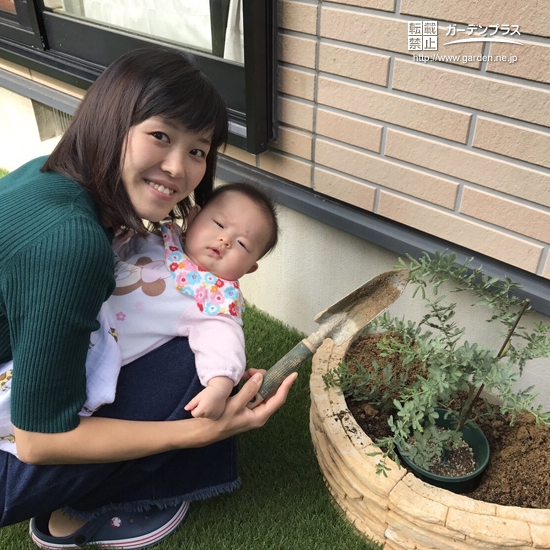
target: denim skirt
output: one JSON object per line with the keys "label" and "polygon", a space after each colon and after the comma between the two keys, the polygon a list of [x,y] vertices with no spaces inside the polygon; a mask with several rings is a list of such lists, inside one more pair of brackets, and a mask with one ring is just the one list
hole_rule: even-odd
{"label": "denim skirt", "polygon": [[[9,525],[62,508],[75,518],[88,519],[110,510],[143,511],[155,506],[162,508],[175,505],[185,500],[200,500],[231,491],[239,487],[236,459],[236,437],[204,447],[166,452],[130,461],[102,464],[38,466],[23,463],[10,453],[0,451],[0,526]],[[190,413],[184,410],[185,405],[203,388],[196,374],[194,356],[186,338],[175,338],[152,352],[122,368],[118,379],[115,401],[99,409],[93,416],[142,421],[167,421],[191,418]]]}

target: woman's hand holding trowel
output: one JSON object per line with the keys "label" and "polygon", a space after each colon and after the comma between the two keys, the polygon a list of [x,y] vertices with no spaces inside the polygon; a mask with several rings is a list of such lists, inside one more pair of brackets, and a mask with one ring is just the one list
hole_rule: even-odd
{"label": "woman's hand holding trowel", "polygon": [[350,340],[387,308],[401,295],[408,281],[409,275],[409,270],[393,270],[378,275],[327,309],[317,315],[314,320],[320,325],[319,330],[300,342],[272,367],[266,373],[260,390],[253,400],[248,404],[248,408],[254,408],[278,388],[284,379],[292,373],[297,371],[300,365],[312,356],[326,338],[330,338],[339,346]]}

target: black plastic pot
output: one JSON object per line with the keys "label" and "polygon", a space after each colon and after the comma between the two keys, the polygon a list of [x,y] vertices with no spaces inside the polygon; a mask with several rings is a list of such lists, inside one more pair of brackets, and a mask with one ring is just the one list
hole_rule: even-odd
{"label": "black plastic pot", "polygon": [[[414,473],[418,477],[429,484],[449,490],[455,493],[466,493],[472,491],[478,486],[481,476],[489,461],[490,451],[488,442],[482,430],[472,421],[467,421],[462,429],[463,440],[472,448],[476,466],[474,471],[467,475],[455,477],[451,477],[434,474],[418,466],[400,452],[400,455],[403,461]],[[446,409],[435,409],[440,416],[435,422],[436,426],[448,429],[455,429],[457,422],[458,416],[455,412],[451,412],[445,419]]]}

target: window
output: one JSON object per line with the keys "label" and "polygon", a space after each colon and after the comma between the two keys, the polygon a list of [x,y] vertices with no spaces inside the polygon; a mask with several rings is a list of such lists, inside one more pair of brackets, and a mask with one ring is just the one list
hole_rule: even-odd
{"label": "window", "polygon": [[16,13],[15,4],[14,0],[0,0],[0,10],[3,10],[9,13],[15,14]]}
{"label": "window", "polygon": [[31,100],[37,124],[40,140],[43,141],[62,135],[68,127],[71,121],[72,116],[52,107],[33,100]]}
{"label": "window", "polygon": [[264,151],[274,132],[274,105],[275,29],[274,0],[139,0],[34,0],[0,0],[0,56],[74,85],[87,88],[110,62],[129,50],[154,44],[185,50],[193,55],[197,63],[219,88],[228,105],[230,117],[230,143],[254,153]]}

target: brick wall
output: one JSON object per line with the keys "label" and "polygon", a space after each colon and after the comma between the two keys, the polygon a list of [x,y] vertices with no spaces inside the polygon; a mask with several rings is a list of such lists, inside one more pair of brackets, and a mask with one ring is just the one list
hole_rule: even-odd
{"label": "brick wall", "polygon": [[[537,0],[444,0],[338,0],[331,2],[307,0],[279,0],[279,139],[269,152],[256,157],[229,147],[228,154],[317,191],[550,279],[550,3]],[[408,25],[409,21],[438,20],[438,51],[414,52],[408,50]],[[486,37],[505,38],[504,31],[491,25],[518,25],[520,34],[513,37],[524,45],[489,42],[473,42],[444,46],[447,42],[461,38]],[[420,62],[411,54],[459,56],[453,60]],[[496,56],[518,56],[515,64],[496,60]],[[475,34],[468,35],[469,25],[479,25]]]}

